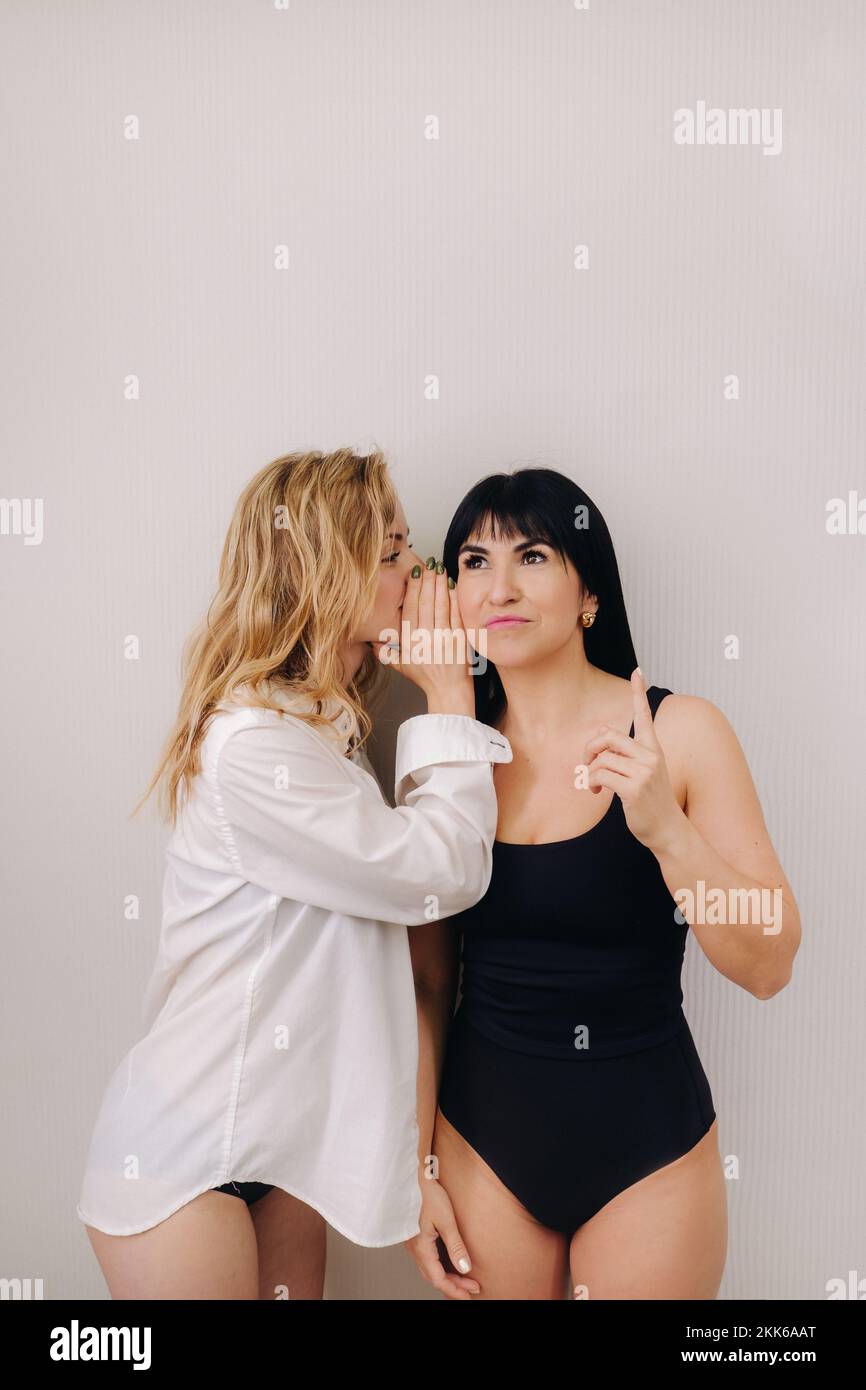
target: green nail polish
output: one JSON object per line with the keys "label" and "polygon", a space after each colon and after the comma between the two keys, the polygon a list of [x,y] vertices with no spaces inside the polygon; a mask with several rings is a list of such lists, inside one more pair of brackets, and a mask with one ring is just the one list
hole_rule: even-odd
{"label": "green nail polish", "polygon": [[432,556],[427,559],[426,564],[426,568],[431,571],[435,569],[436,562],[435,557],[436,556]]}
{"label": "green nail polish", "polygon": [[415,579],[419,578],[421,575],[421,564],[416,564],[413,568],[411,572],[411,577]]}
{"label": "green nail polish", "polygon": [[451,589],[455,588],[455,582],[453,578],[449,576],[448,579],[448,587]]}
{"label": "green nail polish", "polygon": [[436,564],[436,574],[441,575],[445,573],[445,569],[444,565],[441,561]]}

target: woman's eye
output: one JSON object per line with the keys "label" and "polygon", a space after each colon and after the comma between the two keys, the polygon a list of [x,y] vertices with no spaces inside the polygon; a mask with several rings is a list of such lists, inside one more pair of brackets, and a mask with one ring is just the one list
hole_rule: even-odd
{"label": "woman's eye", "polygon": [[[398,559],[403,552],[399,550],[391,553],[389,556],[383,557],[382,563],[392,564]],[[407,547],[410,551],[412,548],[412,543],[411,538],[407,538]]]}
{"label": "woman's eye", "polygon": [[[468,569],[475,569],[480,567],[473,562],[483,563],[483,557],[479,555],[470,555],[466,557],[463,568]],[[529,556],[534,556],[539,562],[545,562],[547,557],[543,552],[537,549],[531,549],[524,552],[521,558],[524,560]]]}

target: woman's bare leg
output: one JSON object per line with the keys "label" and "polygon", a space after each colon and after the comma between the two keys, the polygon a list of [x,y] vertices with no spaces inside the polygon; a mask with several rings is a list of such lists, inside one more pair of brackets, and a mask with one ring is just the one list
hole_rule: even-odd
{"label": "woman's bare leg", "polygon": [[538,1223],[437,1108],[432,1151],[439,1161],[438,1178],[450,1198],[459,1230],[472,1259],[471,1277],[477,1279],[482,1289],[472,1300],[564,1300],[567,1240],[565,1236]]}
{"label": "woman's bare leg", "polygon": [[85,1227],[113,1299],[219,1300],[224,1299],[250,1300],[259,1298],[259,1277],[255,1229],[246,1202],[226,1194],[208,1190],[151,1229],[128,1236],[109,1235],[89,1226]]}
{"label": "woman's bare leg", "polygon": [[705,1136],[686,1154],[619,1193],[572,1236],[569,1255],[573,1296],[594,1299],[712,1300],[716,1297],[723,1273],[727,1246],[727,1211],[725,1182],[718,1146],[717,1120]]}
{"label": "woman's bare leg", "polygon": [[319,1212],[277,1187],[249,1207],[255,1229],[258,1247],[259,1297],[264,1300],[322,1300],[326,1259],[326,1224]]}

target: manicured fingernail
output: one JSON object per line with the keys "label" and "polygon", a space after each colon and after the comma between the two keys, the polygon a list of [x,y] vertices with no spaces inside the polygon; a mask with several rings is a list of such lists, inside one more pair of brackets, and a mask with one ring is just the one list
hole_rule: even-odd
{"label": "manicured fingernail", "polygon": [[411,577],[415,579],[419,578],[421,575],[421,564],[416,564],[413,568],[411,572]]}
{"label": "manicured fingernail", "polygon": [[453,578],[449,576],[448,579],[448,587],[452,589],[456,587],[455,582]]}
{"label": "manicured fingernail", "polygon": [[426,564],[426,568],[431,571],[435,569],[436,562],[435,557],[436,556],[432,556],[427,559]]}
{"label": "manicured fingernail", "polygon": [[465,1258],[461,1258],[458,1262],[458,1266],[461,1272],[466,1273],[469,1271],[470,1267],[469,1261]]}
{"label": "manicured fingernail", "polygon": [[441,561],[436,564],[436,573],[440,575],[445,573],[445,569],[444,565]]}

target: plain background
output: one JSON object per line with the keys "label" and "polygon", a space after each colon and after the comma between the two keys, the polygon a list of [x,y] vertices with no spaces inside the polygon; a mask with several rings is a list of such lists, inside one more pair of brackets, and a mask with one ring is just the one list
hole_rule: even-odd
{"label": "plain background", "polygon": [[[108,1075],[137,1036],[141,996],[157,948],[164,830],[151,809],[129,820],[177,707],[180,646],[211,596],[223,534],[240,487],[267,461],[294,448],[380,445],[386,451],[421,554],[437,553],[459,498],[483,474],[536,463],[569,473],[599,504],[614,535],[639,662],[649,682],[712,699],[729,717],[747,753],[773,840],[799,901],[804,935],[790,987],[761,1003],[717,974],[690,937],[684,978],[687,1014],[714,1092],[722,1153],[737,1159],[728,1187],[731,1243],[720,1297],[825,1299],[828,1279],[866,1276],[863,1085],[864,875],[863,714],[866,535],[828,535],[827,501],[866,489],[864,465],[864,6],[856,0],[593,0],[588,11],[545,0],[292,0],[286,9],[241,0],[4,2],[1,13],[4,214],[2,229],[3,496],[44,499],[43,543],[0,535],[4,667],[2,847],[4,946],[0,1276],[44,1279],[45,1297],[104,1298],[106,1288],[74,1210],[89,1135]],[[402,1248],[363,1250],[332,1234],[326,1296],[362,1299],[431,1297]],[[783,150],[674,144],[673,112],[697,105],[782,109]],[[374,751],[388,787],[394,724],[384,722]],[[140,896],[140,920],[124,919],[126,895]],[[589,269],[574,269],[575,246],[589,247]],[[725,399],[728,374],[739,377],[739,399]],[[124,398],[128,375],[138,376],[139,399]],[[123,136],[130,114],[141,123],[137,141]]]}

